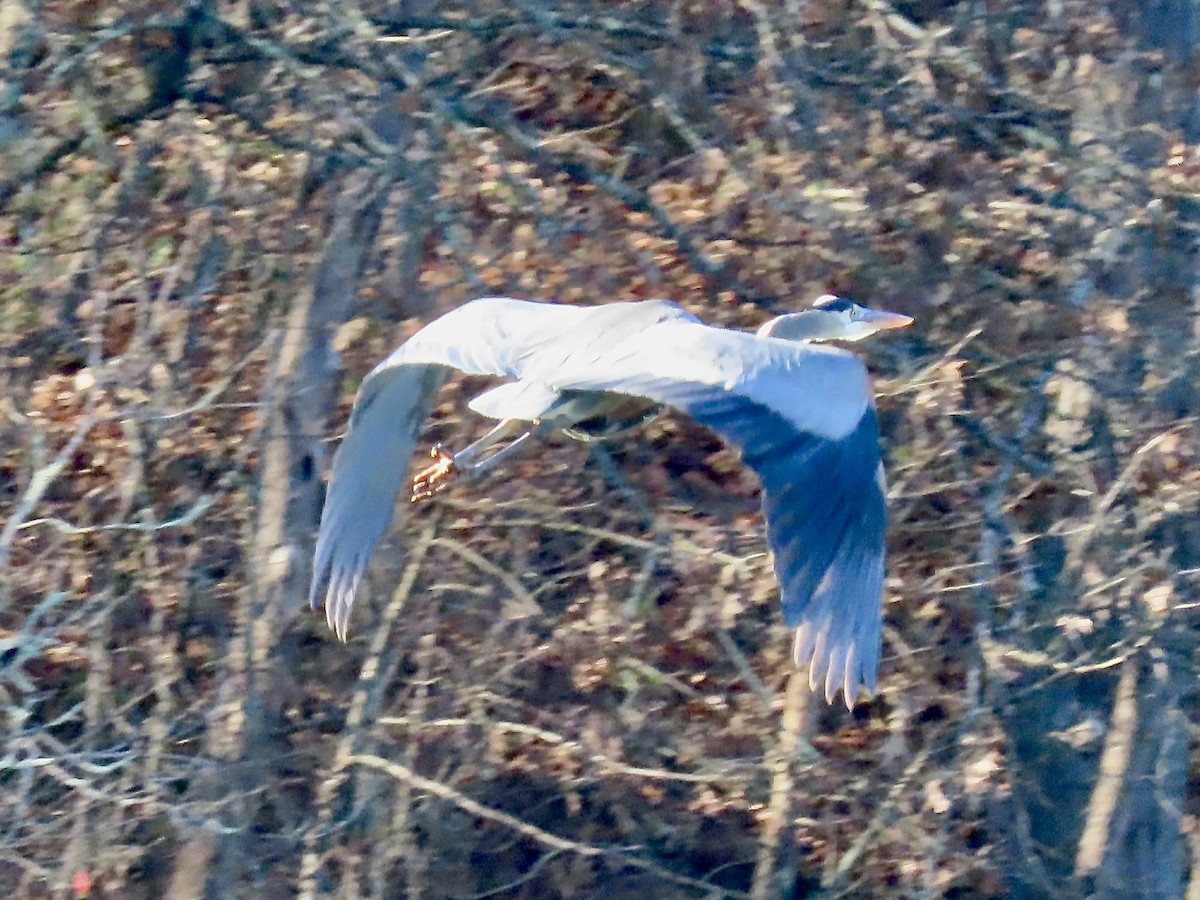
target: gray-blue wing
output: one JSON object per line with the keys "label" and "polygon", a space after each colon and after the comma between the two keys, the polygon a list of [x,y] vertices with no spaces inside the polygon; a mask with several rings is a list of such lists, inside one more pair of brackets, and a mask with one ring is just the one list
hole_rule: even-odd
{"label": "gray-blue wing", "polygon": [[[884,482],[874,407],[863,365],[849,354],[701,328],[671,326],[669,335],[650,336],[659,348],[674,347],[679,359],[664,349],[644,349],[625,355],[618,365],[594,367],[591,373],[562,386],[636,395],[678,408],[740,449],[745,463],[758,475],[763,488],[762,504],[786,621],[796,629],[794,655],[798,666],[810,660],[810,683],[815,690],[821,684],[829,701],[840,689],[851,706],[861,686],[875,688],[880,648],[886,529]],[[729,373],[726,383],[716,383],[710,369],[718,376]],[[671,377],[670,371],[708,377]]]}
{"label": "gray-blue wing", "polygon": [[461,306],[426,326],[375,368],[364,381],[351,415],[349,430],[335,456],[315,550],[309,603],[318,608],[323,595],[329,624],[344,639],[354,596],[378,541],[391,521],[397,493],[406,479],[414,447],[438,388],[451,370],[508,377],[532,377],[561,368],[566,359],[590,360],[655,324],[669,320],[695,321],[676,305],[660,301],[588,307],[573,307],[506,298],[482,298]]}
{"label": "gray-blue wing", "polygon": [[320,587],[327,578],[328,582],[324,597],[327,621],[341,639],[345,640],[352,602],[375,547],[391,521],[397,494],[406,477],[416,440],[448,370],[439,366],[414,364],[396,366],[376,372],[364,383],[352,413],[349,429],[336,454],[322,512],[308,600],[315,610],[321,603]]}
{"label": "gray-blue wing", "polygon": [[840,689],[851,706],[861,686],[875,689],[879,658],[886,535],[886,508],[876,419],[873,404],[868,405],[857,426],[847,435],[836,440],[806,432],[774,410],[728,391],[687,388],[679,390],[672,404],[741,449],[743,460],[760,478],[768,542],[773,553],[785,620],[796,630],[794,654],[797,666],[811,659],[810,684],[814,689],[823,684],[826,698],[830,702]]}
{"label": "gray-blue wing", "polygon": [[799,666],[810,660],[810,682],[830,699],[841,689],[850,705],[862,685],[874,689],[879,659],[886,528],[884,485],[871,385],[863,363],[845,351],[714,328],[696,322],[669,321],[648,329],[639,338],[584,366],[564,368],[555,384],[559,389],[605,391],[637,396],[676,407],[741,449],[743,460],[761,479],[768,541],[774,555],[785,618],[796,630],[794,655]]}
{"label": "gray-blue wing", "polygon": [[376,545],[392,520],[398,490],[406,479],[415,445],[438,390],[452,368],[472,374],[514,375],[524,355],[569,325],[583,310],[505,298],[483,298],[459,307],[427,325],[382,362],[364,379],[354,406],[346,436],[335,455],[319,528],[308,600],[315,609],[322,603],[321,585],[328,583],[323,595],[328,623],[344,641],[354,598]]}

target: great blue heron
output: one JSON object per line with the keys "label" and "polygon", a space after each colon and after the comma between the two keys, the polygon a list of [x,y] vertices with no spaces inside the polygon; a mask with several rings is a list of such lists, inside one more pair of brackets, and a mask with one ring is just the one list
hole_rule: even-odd
{"label": "great blue heron", "polygon": [[754,334],[706,325],[673,302],[659,300],[576,307],[504,298],[480,298],[429,323],[378,365],[364,380],[352,411],[348,432],[336,455],[317,540],[309,602],[319,607],[321,584],[329,580],[324,597],[329,624],[344,640],[353,598],[375,546],[388,524],[416,442],[437,390],[451,369],[511,379],[469,401],[472,411],[500,421],[483,439],[451,457],[435,448],[435,462],[414,481],[414,499],[437,489],[451,469],[477,472],[493,466],[540,431],[559,429],[583,438],[596,433],[592,424],[619,411],[619,421],[635,421],[661,404],[680,410],[736,446],[761,483],[763,510],[786,622],[795,629],[794,656],[797,666],[810,659],[810,685],[831,701],[840,688],[851,707],[861,686],[874,690],[879,659],[886,527],[885,490],[871,381],[862,362],[850,352],[812,343],[834,339],[852,341],[911,323],[908,316],[871,310],[846,299],[824,295],[808,310],[771,319]]}

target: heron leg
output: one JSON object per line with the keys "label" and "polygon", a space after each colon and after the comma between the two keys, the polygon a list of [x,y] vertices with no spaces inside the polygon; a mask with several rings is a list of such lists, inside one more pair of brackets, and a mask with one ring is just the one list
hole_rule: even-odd
{"label": "heron leg", "polygon": [[[433,462],[414,476],[412,486],[411,503],[427,499],[446,487],[451,473],[460,472],[471,478],[477,477],[509,457],[530,438],[544,429],[541,425],[532,426],[520,420],[504,420],[491,429],[479,439],[457,453],[447,453],[439,443],[429,451]],[[497,444],[517,432],[522,432],[506,445],[485,456]]]}
{"label": "heron leg", "polygon": [[504,446],[482,459],[468,458],[464,465],[460,459],[466,449],[453,457],[454,467],[460,469],[470,478],[476,478],[512,456],[533,437],[543,431],[540,427],[536,426],[524,431]]}

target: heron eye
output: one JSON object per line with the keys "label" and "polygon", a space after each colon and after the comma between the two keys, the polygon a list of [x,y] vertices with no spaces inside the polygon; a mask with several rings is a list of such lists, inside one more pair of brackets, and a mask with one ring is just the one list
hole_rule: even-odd
{"label": "heron eye", "polygon": [[858,320],[861,316],[861,310],[856,306],[852,306],[849,310],[849,317],[850,321],[854,321]]}

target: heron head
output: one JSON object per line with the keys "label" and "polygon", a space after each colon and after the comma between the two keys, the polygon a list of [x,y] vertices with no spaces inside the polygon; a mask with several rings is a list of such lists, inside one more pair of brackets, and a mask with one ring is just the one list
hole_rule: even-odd
{"label": "heron head", "polygon": [[778,317],[767,322],[758,332],[759,336],[805,341],[859,341],[880,331],[905,327],[914,321],[910,316],[868,308],[847,298],[827,294],[815,299],[810,310]]}

